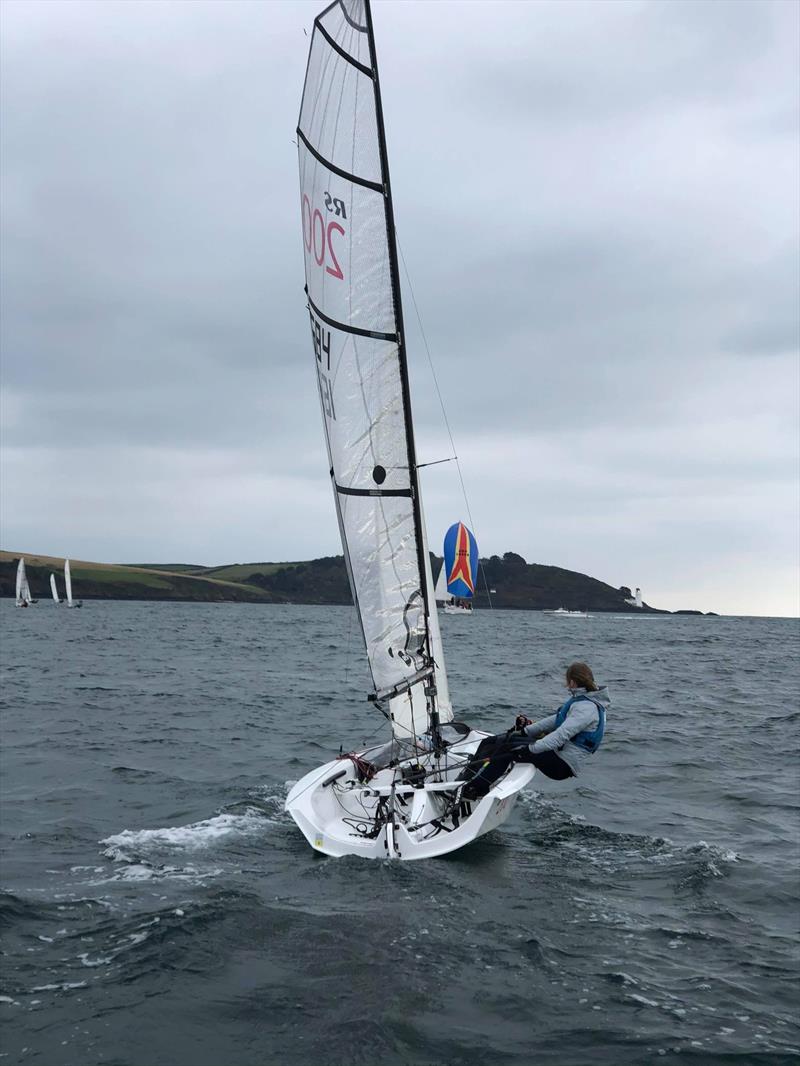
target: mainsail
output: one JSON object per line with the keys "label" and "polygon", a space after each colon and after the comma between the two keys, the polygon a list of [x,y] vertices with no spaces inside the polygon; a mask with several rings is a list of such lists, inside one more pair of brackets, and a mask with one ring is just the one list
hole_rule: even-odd
{"label": "mainsail", "polygon": [[51,589],[52,597],[55,603],[60,603],[60,601],[57,589],[56,579],[55,575],[51,573],[50,578],[50,585]]}
{"label": "mainsail", "polygon": [[66,559],[64,568],[65,586],[65,591],[66,601],[69,607],[73,604],[71,574],[70,567],[70,563],[68,559]]}
{"label": "mainsail", "polygon": [[[307,299],[334,497],[354,602],[358,611],[377,699],[389,699],[395,736],[408,738],[451,716],[428,559],[415,457],[390,188],[369,0],[336,0],[315,19],[297,132]],[[424,696],[435,672],[438,697]]]}

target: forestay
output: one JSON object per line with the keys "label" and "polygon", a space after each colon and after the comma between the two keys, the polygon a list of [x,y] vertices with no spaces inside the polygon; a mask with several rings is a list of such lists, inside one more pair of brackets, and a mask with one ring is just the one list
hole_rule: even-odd
{"label": "forestay", "polygon": [[[307,298],[334,496],[351,587],[361,623],[375,689],[380,698],[390,698],[396,736],[423,732],[429,725],[420,683],[436,660],[442,717],[450,717],[431,584],[418,491],[407,379],[405,369],[390,194],[369,9],[364,0],[337,0],[315,19],[297,134]],[[405,723],[398,725],[406,706]]]}

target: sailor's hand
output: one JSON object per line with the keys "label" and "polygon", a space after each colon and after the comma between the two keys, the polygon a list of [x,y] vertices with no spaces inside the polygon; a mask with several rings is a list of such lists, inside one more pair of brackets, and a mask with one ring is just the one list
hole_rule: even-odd
{"label": "sailor's hand", "polygon": [[515,729],[520,732],[524,732],[525,727],[532,724],[532,720],[524,715],[518,715],[515,721]]}

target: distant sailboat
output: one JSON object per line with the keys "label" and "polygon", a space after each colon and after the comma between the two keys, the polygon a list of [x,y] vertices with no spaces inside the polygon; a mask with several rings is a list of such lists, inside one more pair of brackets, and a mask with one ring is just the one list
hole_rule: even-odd
{"label": "distant sailboat", "polygon": [[50,585],[53,601],[57,604],[61,603],[58,593],[56,579],[55,575],[51,573],[50,578]]}
{"label": "distant sailboat", "polygon": [[472,614],[472,601],[475,592],[476,578],[479,561],[477,544],[474,535],[463,523],[459,522],[449,527],[444,540],[444,558],[435,589],[435,599],[443,604],[443,613],[448,614]]}
{"label": "distant sailboat", "polygon": [[72,593],[72,587],[70,565],[69,559],[66,559],[64,569],[66,596],[66,604],[68,608],[78,608],[82,607],[82,601],[78,600],[73,600]]}
{"label": "distant sailboat", "polygon": [[16,607],[27,607],[38,602],[32,598],[26,572],[24,557],[21,557],[18,563],[16,578]]}
{"label": "distant sailboat", "polygon": [[566,616],[586,618],[588,617],[588,611],[570,610],[560,607],[554,610],[547,610],[543,611],[544,614],[548,614],[556,616]]}

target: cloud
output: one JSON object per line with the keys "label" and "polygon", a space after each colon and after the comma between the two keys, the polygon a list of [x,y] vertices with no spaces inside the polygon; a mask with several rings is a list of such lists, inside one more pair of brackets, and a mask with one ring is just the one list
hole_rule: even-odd
{"label": "cloud", "polygon": [[[398,230],[426,333],[420,332],[408,282],[404,292],[419,457],[429,461],[452,454],[424,350],[429,343],[460,457],[482,549],[573,567],[617,584],[641,584],[651,602],[666,606],[796,613],[797,454],[798,238],[798,7],[783,3],[592,3],[383,3],[375,15]],[[4,545],[109,559],[281,559],[338,551],[302,289],[303,273],[294,133],[314,3],[7,3],[2,46],[2,509]],[[424,474],[430,541],[465,511],[455,470],[446,464]]]}

